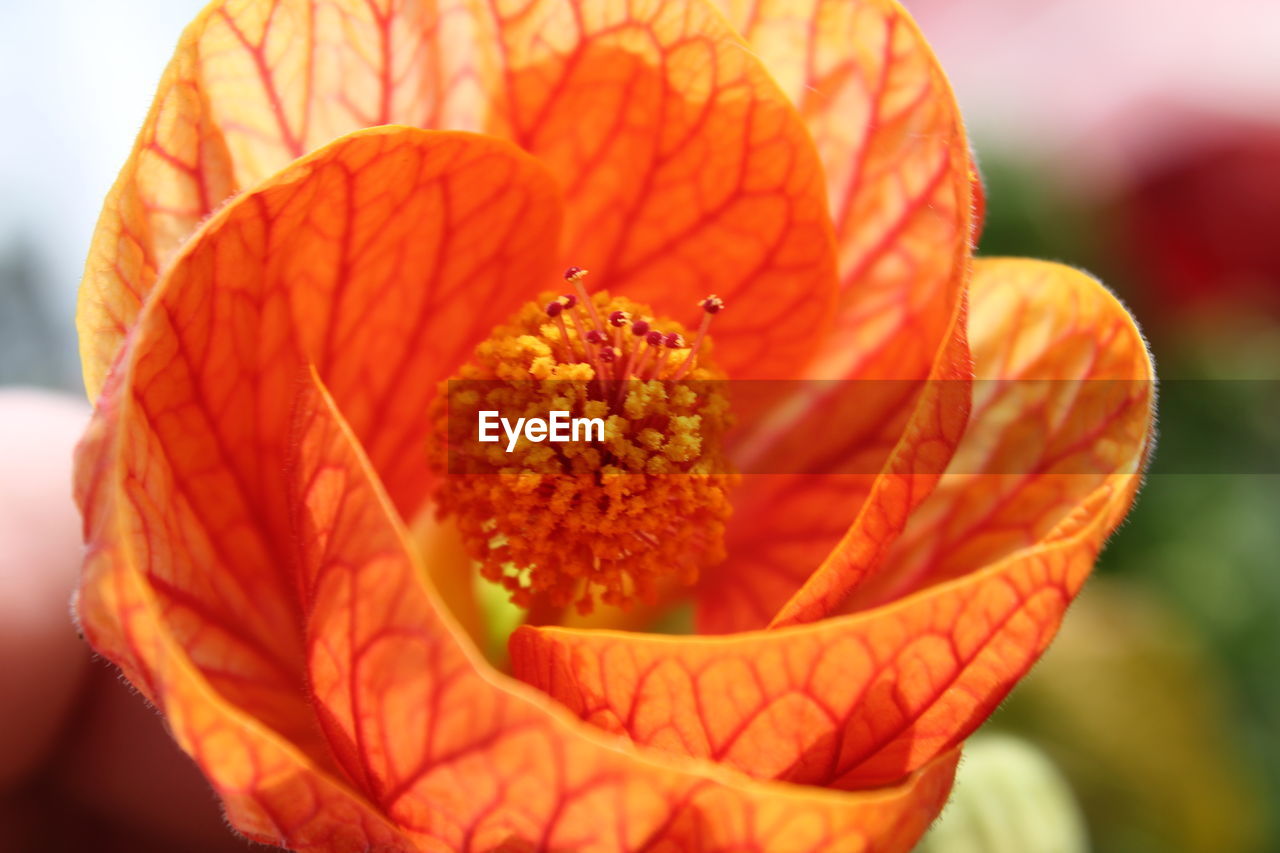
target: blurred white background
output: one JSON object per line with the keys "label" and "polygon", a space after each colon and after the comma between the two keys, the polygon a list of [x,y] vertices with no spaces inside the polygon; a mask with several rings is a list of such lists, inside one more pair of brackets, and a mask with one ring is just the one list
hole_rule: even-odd
{"label": "blurred white background", "polygon": [[0,383],[18,381],[78,387],[72,317],[76,290],[92,230],[103,198],[125,159],[145,115],[157,83],[183,27],[203,4],[194,0],[37,0],[3,0],[0,4],[0,187],[0,376]]}

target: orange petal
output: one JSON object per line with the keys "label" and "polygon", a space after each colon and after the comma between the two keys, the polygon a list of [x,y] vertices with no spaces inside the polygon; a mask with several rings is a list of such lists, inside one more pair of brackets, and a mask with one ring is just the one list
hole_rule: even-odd
{"label": "orange petal", "polygon": [[961,295],[973,232],[973,176],[963,125],[946,76],[909,14],[894,0],[721,0],[729,16],[802,114],[822,158],[839,253],[840,295],[835,334],[813,376],[917,379],[926,376],[949,332],[950,322]]}
{"label": "orange petal", "polygon": [[[858,609],[893,599],[904,592],[957,577],[1037,542],[1119,472],[1140,470],[1151,438],[1154,371],[1144,344],[1125,309],[1104,289],[1081,272],[1051,263],[1009,259],[980,259],[975,266],[971,336],[977,371],[971,427],[948,473],[894,546],[875,578],[857,590],[846,606]],[[1116,504],[1122,516],[1128,504]]]}
{"label": "orange petal", "polygon": [[770,449],[778,458],[768,463],[789,473],[748,476],[735,499],[735,517],[727,537],[728,558],[706,575],[699,589],[698,624],[700,633],[724,633],[817,620],[832,613],[877,566],[923,500],[932,492],[961,440],[969,415],[969,349],[964,336],[964,305],[960,305],[952,335],[926,380],[856,380],[850,383],[802,383],[819,394],[790,429],[792,439]]}
{"label": "orange petal", "polygon": [[698,588],[697,626],[700,633],[727,633],[818,619],[832,612],[874,567],[905,526],[913,510],[930,494],[960,441],[968,419],[970,362],[964,330],[964,302],[953,320],[953,331],[926,380],[801,381],[791,399],[803,401],[801,407],[779,406],[782,420],[762,456],[744,464],[745,469],[786,472],[744,476],[734,495],[734,515],[727,537],[728,559],[704,573]]}
{"label": "orange petal", "polygon": [[280,2],[210,3],[184,32],[131,154],[107,198],[94,237],[81,290],[77,321],[87,391],[95,398],[110,364],[150,289],[201,221],[228,197],[260,181],[306,153],[346,133],[373,125],[400,124],[475,130],[481,125],[479,80],[473,72],[479,59],[467,46],[470,12],[441,15],[434,9],[413,9],[347,0],[284,0]]}
{"label": "orange petal", "polygon": [[[748,479],[735,498],[736,519],[727,541],[731,559],[705,577],[699,612],[699,630],[726,632],[762,627],[808,579],[813,567],[852,536],[865,544],[874,525],[875,550],[838,551],[831,558],[858,562],[849,570],[814,581],[805,593],[813,619],[820,601],[840,598],[863,573],[863,565],[893,540],[914,504],[928,495],[966,416],[958,388],[944,401],[922,397],[912,381],[963,379],[968,359],[963,338],[963,294],[970,250],[980,222],[981,187],[971,163],[960,115],[945,76],[910,16],[893,0],[723,1],[727,12],[800,110],[822,156],[840,256],[841,293],[835,332],[807,375],[814,379],[892,380],[882,386],[861,386],[853,412],[828,400],[818,386],[809,386],[779,408],[793,413],[789,423],[764,427],[748,443],[765,447],[780,434],[805,437],[793,447],[771,447],[768,469],[798,475]],[[828,473],[834,468],[858,471],[858,475]]]}
{"label": "orange petal", "polygon": [[[926,573],[911,577],[907,590],[926,588],[877,608],[801,626],[725,637],[662,637],[549,628],[521,628],[512,640],[514,671],[600,727],[666,750],[724,761],[756,776],[813,784],[859,787],[890,782],[955,745],[981,723],[1046,647],[1102,544],[1126,513],[1138,484],[1152,430],[1152,372],[1141,338],[1124,309],[1097,282],[1068,268],[1028,261],[992,261],[978,264],[973,329],[979,377],[1054,380],[1029,384],[1036,394],[981,396],[982,416],[971,425],[952,465],[1028,464],[1029,475],[948,476],[920,510],[927,526],[910,542],[927,547]],[[992,520],[969,537],[950,537],[951,527],[974,518]],[[1024,387],[1020,382],[987,382],[992,390]],[[915,562],[893,563],[893,580]],[[1010,428],[1034,416],[1031,430]]]}
{"label": "orange petal", "polygon": [[163,75],[154,101],[129,158],[107,196],[93,236],[78,297],[76,321],[85,386],[91,400],[97,398],[109,369],[161,270],[202,220],[238,188],[224,139],[204,109],[197,83],[198,63],[192,46],[194,26],[182,38],[177,53]]}
{"label": "orange petal", "polygon": [[[339,411],[320,374],[342,384],[354,412],[368,408],[342,362],[326,357],[330,314],[344,323],[378,317],[366,288],[402,310],[411,294],[432,290],[434,279],[414,263],[423,232],[446,257],[502,280],[506,265],[529,259],[519,243],[501,241],[504,210],[521,210],[543,181],[529,159],[502,142],[464,135],[388,127],[348,136],[300,161],[219,212],[174,263],[141,315],[76,461],[89,553],[76,608],[88,638],[164,711],[180,744],[195,757],[225,802],[236,826],[255,839],[307,851],[497,849],[507,846],[629,851],[639,849],[908,850],[943,804],[957,757],[949,754],[893,789],[846,795],[757,783],[707,763],[651,757],[586,727],[537,692],[486,669],[441,607],[356,429]],[[377,263],[342,263],[341,289],[324,286],[333,244],[378,248]],[[448,210],[418,207],[422,199],[453,198],[466,226]],[[426,312],[427,348],[450,338]],[[503,194],[487,194],[477,172],[498,177]],[[384,206],[393,203],[408,224],[388,223]],[[335,341],[357,332],[341,324]]]}
{"label": "orange petal", "polygon": [[[245,238],[216,262],[231,270],[246,265],[263,271],[265,292],[290,292],[288,302],[301,351],[318,369],[356,431],[394,501],[411,518],[431,486],[423,461],[427,405],[476,345],[527,300],[535,296],[556,273],[554,248],[562,207],[554,182],[539,162],[503,140],[471,134],[390,127],[359,132],[351,144],[330,146],[331,157],[317,155],[294,164],[268,191],[254,190],[261,212],[240,206],[223,226],[244,230]],[[226,373],[210,381],[234,381]],[[259,235],[265,217],[270,229]]]}
{"label": "orange petal", "polygon": [[[124,409],[138,407],[128,396],[119,373],[107,385],[94,421],[77,454],[77,492],[84,511],[87,552],[74,609],[85,636],[99,653],[121,666],[126,676],[166,717],[171,734],[216,786],[229,822],[248,837],[271,844],[287,836],[293,850],[320,851],[363,848],[372,843],[391,853],[417,850],[406,835],[333,772],[330,761],[318,761],[308,752],[324,748],[316,739],[295,743],[271,724],[278,714],[256,714],[232,702],[191,662],[199,647],[223,644],[217,626],[206,625],[203,639],[189,629],[202,619],[196,599],[183,606],[167,602],[149,580],[146,566],[186,558],[148,524],[176,522],[174,508],[140,498],[150,492],[162,500],[172,485],[141,481],[164,479],[154,459],[142,478],[129,468],[142,456],[158,451],[156,436],[141,417],[126,423]],[[226,670],[253,670],[254,662],[237,661],[240,649],[228,641],[220,654]],[[129,445],[143,450],[127,460]]]}
{"label": "orange petal", "polygon": [[594,285],[622,291],[668,315],[685,317],[707,293],[718,293],[730,306],[715,323],[717,361],[735,378],[794,377],[824,336],[836,293],[834,243],[825,201],[822,167],[802,121],[761,64],[706,3],[667,0],[646,4],[544,0],[517,5],[497,15],[512,104],[498,128],[543,159],[561,180],[568,198],[565,255],[593,271]]}
{"label": "orange petal", "polygon": [[293,416],[286,403],[305,363],[315,364],[360,436],[394,499],[411,512],[429,486],[425,456],[426,410],[461,352],[530,293],[529,270],[549,271],[559,209],[553,185],[534,160],[507,143],[474,135],[390,127],[361,131],[305,158],[219,212],[162,281],[159,300],[145,315],[153,342],[137,355],[130,386],[168,456],[173,495],[136,494],[138,502],[173,501],[173,517],[150,534],[171,558],[148,566],[147,579],[191,650],[192,660],[214,687],[292,737],[305,738],[313,727],[301,687],[302,635],[292,601],[294,582],[284,571],[283,508],[263,499],[283,465],[284,444],[254,444],[252,434],[286,435]]}
{"label": "orange petal", "polygon": [[741,377],[792,375],[818,344],[835,298],[835,260],[820,163],[798,115],[726,25],[703,4],[664,0],[639,9],[623,2],[540,0],[517,7],[387,8],[355,0],[285,1],[277,3],[213,3],[185,32],[135,147],[104,207],[86,268],[78,319],[87,388],[93,395],[156,277],[202,219],[226,198],[339,135],[367,126],[391,123],[479,131],[511,139],[543,160],[571,202],[559,260],[592,268],[592,282],[653,303],[662,313],[694,313],[696,300],[716,291],[736,307],[717,321],[720,362]]}

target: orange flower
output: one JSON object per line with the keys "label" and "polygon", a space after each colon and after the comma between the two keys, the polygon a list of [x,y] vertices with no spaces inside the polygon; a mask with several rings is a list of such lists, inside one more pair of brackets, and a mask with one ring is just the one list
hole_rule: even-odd
{"label": "orange flower", "polygon": [[[231,823],[251,838],[300,850],[908,850],[944,803],[961,743],[1043,651],[1102,543],[1128,509],[1149,444],[1151,365],[1127,312],[1090,277],[1048,263],[970,258],[981,201],[953,97],[915,26],[892,0],[730,4],[726,18],[701,1],[449,4],[251,1],[213,3],[185,33],[130,160],[108,198],[87,266],[79,317],[86,382],[98,412],[76,460],[88,551],[76,610],[89,640],[156,704],[221,796]],[[533,369],[511,353],[511,322],[571,262],[591,268],[591,282],[662,317],[678,317],[709,292],[729,304],[712,328],[715,366],[731,379],[860,380],[835,429],[808,430],[816,385],[749,421],[730,455],[768,457],[775,472],[689,498],[712,530],[726,515],[707,502],[727,496],[734,508],[721,537],[703,536],[675,578],[654,562],[600,568],[663,587],[697,574],[697,624],[704,637],[616,632],[646,610],[598,606],[588,622],[522,626],[511,639],[512,679],[481,660],[464,631],[479,618],[471,593],[477,529],[504,514],[510,491],[447,506],[444,525],[425,524],[447,483],[423,452],[441,380],[470,371]],[[1099,399],[1074,382],[969,384],[972,379],[1116,380]],[[530,347],[582,344],[571,332],[533,324]],[[567,553],[596,554],[592,531],[562,528]],[[644,507],[674,525],[680,520],[660,501]],[[559,558],[556,573],[597,571]]]}

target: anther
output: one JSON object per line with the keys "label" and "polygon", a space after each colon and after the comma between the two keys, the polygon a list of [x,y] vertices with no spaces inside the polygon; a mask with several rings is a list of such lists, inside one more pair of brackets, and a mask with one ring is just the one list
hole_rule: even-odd
{"label": "anther", "polygon": [[698,305],[703,309],[704,314],[690,352],[672,377],[674,381],[682,378],[695,367],[697,353],[705,337],[713,316],[723,310],[725,306],[724,300],[713,294],[703,299]]}
{"label": "anther", "polygon": [[[642,341],[649,331],[649,323],[642,318],[631,323],[631,331],[636,340],[633,345],[629,347],[629,353],[627,357],[626,364],[619,377],[624,382],[630,379],[640,353]],[[619,386],[618,395],[618,406],[625,400],[626,388],[625,384]]]}
{"label": "anther", "polygon": [[574,285],[578,299],[586,306],[594,328],[601,330],[602,326],[595,305],[587,293],[582,281],[589,272],[585,269],[575,266],[570,266],[564,273],[565,280]]}
{"label": "anther", "polygon": [[629,312],[622,310],[614,310],[608,317],[608,322],[614,329],[613,344],[616,348],[621,349],[623,344],[622,337],[622,328],[629,323],[631,318]]}
{"label": "anther", "polygon": [[661,373],[672,350],[683,348],[685,344],[682,336],[674,331],[664,336],[662,349],[659,351],[649,378],[661,378]]}
{"label": "anther", "polygon": [[569,336],[567,327],[564,320],[563,314],[565,307],[562,297],[548,303],[545,308],[546,314],[556,322],[564,346],[566,363],[576,361],[573,344]]}
{"label": "anther", "polygon": [[[580,341],[586,341],[583,328],[577,313],[572,310],[576,305],[578,301],[577,297],[570,292],[557,297],[553,304],[560,305],[560,313],[567,312]],[[556,318],[561,325],[561,330],[567,342],[567,349],[570,355],[570,361],[576,360],[576,354],[572,342],[568,341],[567,331],[563,326],[564,322],[562,317]],[[583,349],[589,361],[590,355],[588,348],[584,342]],[[547,309],[550,316],[556,317],[552,312],[550,304]]]}
{"label": "anther", "polygon": [[[644,333],[644,343],[643,348],[634,367],[634,374],[637,378],[644,379],[649,360],[663,343],[665,336],[662,332],[654,329],[648,329],[648,323],[643,324],[648,331]],[[640,349],[639,344],[636,349]]]}

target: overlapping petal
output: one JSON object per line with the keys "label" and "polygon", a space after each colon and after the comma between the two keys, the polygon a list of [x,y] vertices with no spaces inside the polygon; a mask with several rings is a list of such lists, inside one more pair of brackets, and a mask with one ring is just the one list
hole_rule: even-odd
{"label": "overlapping petal", "polygon": [[[1142,340],[1126,311],[1107,291],[1086,286],[1087,276],[1051,263],[1006,259],[979,259],[971,288],[975,307],[970,321],[979,371],[970,432],[941,483],[915,514],[875,577],[856,591],[845,606],[857,609],[892,600],[907,591],[944,582],[1035,543],[1117,473],[1141,470],[1152,439],[1153,369]],[[1129,505],[1116,503],[1116,523]]]}
{"label": "overlapping petal", "polygon": [[[116,375],[108,384],[90,429],[77,452],[77,496],[85,512],[85,535],[88,549],[74,611],[83,630],[98,651],[119,665],[128,677],[166,717],[171,734],[217,788],[229,821],[248,837],[264,841],[288,840],[294,850],[319,852],[337,849],[360,849],[370,845],[389,852],[414,850],[407,837],[334,773],[329,762],[312,758],[323,746],[303,728],[296,743],[271,726],[261,707],[244,708],[230,702],[192,662],[192,650],[182,645],[182,620],[175,622],[173,608],[165,604],[147,576],[146,566],[170,559],[151,524],[159,507],[130,493],[131,472],[122,463],[122,446],[151,443],[153,436],[125,436],[125,410],[132,405],[123,391],[123,376]],[[206,626],[204,644],[223,643],[225,659],[240,654],[213,626]]]}
{"label": "overlapping petal", "polygon": [[835,259],[820,162],[800,118],[757,59],[707,3],[670,0],[648,4],[549,1],[499,5],[495,17],[503,52],[507,106],[485,130],[507,134],[545,161],[562,182],[569,205],[564,244],[567,256],[592,270],[595,283],[676,312],[710,292],[719,293],[733,308],[717,320],[717,360],[734,378],[793,377],[824,338],[835,296]]}
{"label": "overlapping petal", "polygon": [[[836,600],[861,578],[869,562],[896,537],[913,507],[929,493],[967,418],[960,382],[968,372],[969,358],[963,337],[964,287],[982,199],[959,112],[948,82],[922,35],[896,0],[730,0],[721,4],[802,114],[822,158],[840,255],[840,299],[833,336],[805,377],[816,380],[847,379],[866,383],[856,400],[816,381],[779,406],[774,420],[762,423],[748,444],[754,456],[741,467],[799,475],[748,478],[734,502],[738,520],[730,535],[731,563],[706,575],[698,615],[699,630],[720,633],[764,627],[805,583],[814,566],[826,559],[828,568],[802,595],[810,603],[804,618],[824,616],[822,603]],[[954,384],[943,399],[923,393],[926,380]],[[772,512],[781,505],[814,507],[811,511]]]}
{"label": "overlapping petal", "polygon": [[[437,235],[440,249],[500,271],[538,261],[536,245],[522,251],[498,238],[510,213],[550,186],[529,158],[505,143],[464,135],[385,127],[346,137],[302,160],[220,211],[176,261],[152,296],[111,379],[78,459],[78,489],[90,551],[77,607],[86,634],[159,706],[225,801],[234,824],[253,838],[299,849],[484,850],[532,847],[630,851],[643,849],[908,850],[944,801],[957,756],[949,754],[895,788],[852,795],[759,783],[706,763],[646,756],[581,724],[540,694],[486,670],[465,645],[413,557],[377,461],[361,448],[377,441],[343,419],[342,404],[361,412],[376,388],[348,383],[346,366],[324,358],[329,326],[316,305],[332,306],[336,293],[305,273],[307,260],[327,267],[323,248],[344,233],[355,247],[373,240],[380,261],[410,254],[424,226],[453,225]],[[407,292],[431,291],[435,264],[341,264],[341,298],[399,302]],[[495,179],[519,198],[472,193],[463,219],[481,232],[416,203]],[[389,196],[398,211],[426,218],[395,229],[383,216]],[[444,336],[448,312],[424,310],[423,327]]]}
{"label": "overlapping petal", "polygon": [[720,0],[722,7],[802,114],[822,158],[838,245],[841,287],[835,337],[811,376],[919,379],[928,372],[949,330],[967,266],[974,219],[973,171],[959,111],[944,73],[912,19],[895,0]]}
{"label": "overlapping petal", "polygon": [[125,390],[153,421],[135,440],[159,440],[174,483],[162,496],[131,481],[137,503],[169,505],[166,525],[148,530],[150,547],[163,550],[166,559],[146,567],[149,583],[193,662],[217,689],[297,741],[312,727],[301,681],[302,640],[288,567],[285,507],[273,499],[293,418],[287,402],[304,364],[314,364],[347,414],[394,499],[411,511],[426,488],[425,411],[447,369],[442,365],[473,324],[492,326],[530,294],[529,270],[549,269],[559,207],[553,184],[536,162],[508,143],[475,135],[383,127],[360,132],[305,158],[222,211],[202,233],[198,249],[182,255],[181,276],[149,314],[151,324],[172,330],[138,353]]}
{"label": "overlapping petal", "polygon": [[778,472],[745,475],[735,495],[735,515],[729,538],[729,559],[707,572],[699,588],[697,622],[700,633],[719,634],[822,618],[835,610],[847,594],[861,582],[902,530],[914,509],[929,495],[959,443],[969,418],[971,365],[960,308],[955,327],[928,376],[917,380],[803,381],[789,386],[800,389],[776,410],[786,423],[784,439],[773,436],[763,455],[739,461],[745,469]]}
{"label": "overlapping petal", "polygon": [[1068,268],[1030,261],[979,262],[974,289],[973,341],[983,417],[973,420],[952,465],[963,466],[921,506],[921,530],[904,541],[892,563],[873,565],[896,585],[880,607],[805,625],[733,636],[680,638],[522,627],[512,639],[514,671],[598,726],[673,752],[713,758],[761,777],[854,788],[890,782],[953,746],[980,724],[1046,647],[1102,545],[1130,505],[1149,446],[1152,424],[1152,370],[1144,344],[1123,307],[1091,278]]}
{"label": "overlapping petal", "polygon": [[482,132],[513,141],[543,161],[569,202],[560,259],[593,269],[592,283],[656,303],[667,313],[687,311],[710,291],[746,308],[727,314],[720,325],[720,360],[741,376],[791,376],[817,347],[835,298],[834,244],[825,206],[821,164],[799,116],[729,27],[704,4],[665,0],[642,7],[616,2],[502,4],[283,0],[271,3],[214,3],[186,30],[128,163],[107,199],[88,261],[78,317],[87,388],[93,396],[153,282],[200,221],[227,198],[329,140],[362,127],[391,123]]}

